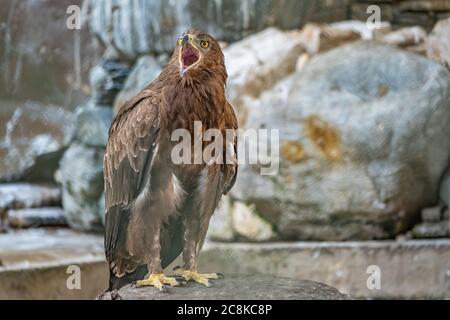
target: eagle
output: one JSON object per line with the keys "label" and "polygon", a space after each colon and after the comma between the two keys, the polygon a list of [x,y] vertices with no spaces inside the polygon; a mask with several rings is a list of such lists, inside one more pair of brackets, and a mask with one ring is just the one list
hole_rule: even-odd
{"label": "eagle", "polygon": [[[127,284],[135,283],[136,287],[153,286],[163,291],[169,286],[178,286],[191,280],[209,287],[211,280],[222,276],[217,273],[198,273],[197,268],[197,258],[206,236],[210,219],[219,203],[222,196],[228,193],[234,184],[237,173],[237,133],[227,138],[221,148],[212,153],[212,159],[221,161],[186,161],[179,163],[173,160],[173,149],[180,141],[174,141],[172,133],[179,129],[195,137],[195,122],[200,122],[202,134],[213,128],[225,135],[238,129],[238,122],[233,108],[227,100],[225,94],[227,75],[224,58],[219,42],[209,34],[192,29],[186,31],[178,38],[173,54],[159,76],[139,93],[121,107],[111,125],[104,158],[105,200],[106,217],[105,222],[105,252],[110,271],[109,290],[116,290]],[[181,254],[184,265],[174,269],[175,276],[166,276],[162,271]],[[191,153],[182,159],[193,160],[198,148],[182,150]],[[202,141],[200,145],[202,151],[209,141]]]}

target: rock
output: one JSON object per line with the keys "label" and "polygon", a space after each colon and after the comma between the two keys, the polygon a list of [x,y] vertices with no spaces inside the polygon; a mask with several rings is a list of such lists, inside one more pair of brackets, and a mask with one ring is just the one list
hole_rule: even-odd
{"label": "rock", "polygon": [[427,222],[416,225],[412,230],[412,234],[414,238],[445,238],[450,236],[449,221],[442,221],[440,222]]}
{"label": "rock", "polygon": [[3,0],[0,9],[0,48],[0,69],[2,73],[0,79],[0,98],[22,102],[32,100],[45,105],[54,104],[70,109],[85,101],[89,93],[87,70],[96,62],[102,50],[95,44],[93,36],[84,24],[80,30],[70,30],[66,27],[67,9],[70,5],[77,5],[81,7],[84,1],[80,0],[42,1],[27,1]]}
{"label": "rock", "polygon": [[93,104],[89,104],[80,108],[79,109],[76,114],[76,132],[75,139],[79,142],[86,146],[93,147],[105,147],[107,143],[109,127],[110,127],[113,116],[111,106],[97,106]]}
{"label": "rock", "polygon": [[[399,241],[392,240],[372,241],[316,242],[311,241],[254,243],[232,243],[206,242],[199,256],[198,264],[201,272],[219,271],[225,275],[238,274],[267,275],[279,277],[287,277],[299,280],[312,279],[325,283],[354,298],[369,299],[442,299],[448,295],[445,279],[446,273],[449,269],[450,253],[450,239],[421,240]],[[381,270],[381,290],[376,290],[366,284],[374,270],[374,266],[379,266]]]}
{"label": "rock", "polygon": [[221,202],[215,212],[213,216],[211,217],[208,229],[207,237],[212,240],[219,241],[230,241],[234,240],[234,234],[232,222],[231,201],[228,196],[224,196]]}
{"label": "rock", "polygon": [[42,185],[19,183],[12,183],[8,184],[0,184],[0,208],[5,209],[11,209],[32,208],[48,206],[57,206],[61,204],[61,191],[59,188],[49,185]]}
{"label": "rock", "polygon": [[437,222],[441,221],[442,217],[441,209],[443,209],[439,206],[434,206],[436,207],[432,207],[424,208],[422,209],[421,214],[422,221],[427,222]]}
{"label": "rock", "polygon": [[304,1],[276,1],[272,0],[257,2],[250,0],[208,1],[201,0],[185,1],[163,1],[159,0],[131,2],[124,0],[115,1],[112,7],[109,0],[90,1],[90,29],[105,43],[111,43],[124,55],[133,60],[143,54],[171,52],[179,35],[188,28],[196,28],[211,33],[219,40],[227,42],[233,42],[271,26],[287,29],[298,28],[307,21],[316,21],[328,10],[331,15],[329,19],[339,20],[340,16],[334,18],[333,11],[340,10],[346,12],[346,4],[329,4],[325,1],[310,0]]}
{"label": "rock", "polygon": [[438,21],[434,27],[432,31],[428,37],[426,42],[427,54],[430,58],[446,66],[450,70],[450,18],[446,18],[448,19]]}
{"label": "rock", "polygon": [[227,90],[227,96],[235,107],[238,109],[241,117],[245,118],[245,110],[246,100],[257,97],[265,90],[273,86],[277,81],[294,72],[299,55],[304,51],[301,45],[298,35],[281,31],[273,28],[269,28],[261,32],[246,38],[227,47],[224,52],[228,75]]}
{"label": "rock", "polygon": [[44,106],[36,103],[28,102],[16,108],[13,112],[0,115],[0,130],[5,133],[0,142],[0,181],[15,181],[19,180],[45,182],[53,182],[53,175],[57,168],[59,160],[74,134],[74,118],[73,114],[59,107],[53,106]]}
{"label": "rock", "polygon": [[412,1],[401,1],[398,5],[398,9],[402,10],[403,11],[421,11],[419,12],[426,11],[450,11],[450,1],[448,0],[416,0]]}
{"label": "rock", "polygon": [[102,231],[102,217],[104,213],[100,207],[100,201],[103,191],[103,157],[104,149],[100,148],[88,148],[78,143],[73,143],[66,152],[61,160],[60,167],[58,174],[58,180],[61,184],[63,189],[63,202],[64,212],[69,226],[77,230],[98,232]]}
{"label": "rock", "polygon": [[449,167],[443,177],[442,180],[440,188],[440,198],[445,204],[450,205],[450,167]]}
{"label": "rock", "polygon": [[123,90],[118,94],[115,100],[114,105],[114,113],[116,114],[120,107],[127,101],[133,97],[137,94],[148,85],[156,78],[158,77],[162,69],[157,59],[148,55],[139,58],[130,73],[130,74],[125,82]]}
{"label": "rock", "polygon": [[422,27],[416,26],[414,27],[408,27],[397,30],[389,33],[383,36],[379,40],[381,42],[396,46],[403,47],[415,46],[421,44],[426,40],[427,34],[425,30]]}
{"label": "rock", "polygon": [[8,222],[9,226],[14,228],[47,227],[54,227],[67,226],[66,220],[64,214],[63,209],[58,207],[46,207],[42,208],[38,208],[16,209],[8,211]]}
{"label": "rock", "polygon": [[329,50],[345,43],[357,40],[359,40],[361,37],[360,33],[350,29],[339,28],[335,28],[329,25],[323,24],[317,24],[309,23],[301,30],[300,35],[302,45],[310,55],[312,55]]}
{"label": "rock", "polygon": [[245,240],[248,241],[266,241],[273,240],[276,236],[273,230],[271,225],[262,218],[256,213],[253,205],[248,206],[238,201],[233,203],[232,214],[232,221],[233,227],[237,234]]}
{"label": "rock", "polygon": [[330,24],[330,27],[337,30],[347,31],[352,31],[358,33],[363,40],[373,40],[377,39],[387,33],[391,32],[391,26],[389,22],[384,21],[380,22],[379,28],[370,28],[366,22],[355,20],[348,20],[346,21],[341,21]]}
{"label": "rock", "polygon": [[128,64],[122,62],[116,57],[116,53],[107,51],[101,61],[90,71],[90,81],[92,89],[93,89],[91,101],[98,105],[113,105],[115,99],[118,93],[123,89],[125,80],[127,79],[130,70]]}
{"label": "rock", "polygon": [[202,285],[190,282],[185,286],[170,288],[168,292],[160,292],[153,287],[134,288],[130,286],[126,286],[122,288],[117,292],[107,293],[97,298],[103,300],[348,300],[348,296],[329,286],[315,281],[301,280],[269,276],[248,276],[226,275],[225,279],[219,279],[209,288]]}
{"label": "rock", "polygon": [[450,147],[450,108],[450,74],[445,68],[423,57],[374,42],[358,42],[315,56],[300,72],[285,79],[250,104],[246,128],[279,129],[281,158],[272,158],[273,167],[280,169],[275,175],[260,176],[261,165],[242,165],[235,185],[231,192],[233,198],[254,205],[259,215],[271,224],[282,239],[323,240],[376,239],[391,238],[412,226],[418,219],[419,209],[436,203],[440,179],[448,163]]}

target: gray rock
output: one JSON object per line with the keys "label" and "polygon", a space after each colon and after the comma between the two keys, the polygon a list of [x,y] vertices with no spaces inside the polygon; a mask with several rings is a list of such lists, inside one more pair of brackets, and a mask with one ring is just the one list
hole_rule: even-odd
{"label": "gray rock", "polygon": [[95,63],[99,57],[102,49],[95,45],[93,34],[89,32],[85,23],[80,30],[69,30],[66,26],[67,15],[66,10],[71,5],[82,6],[83,0],[39,1],[27,1],[3,0],[0,9],[0,69],[2,73],[0,79],[0,99],[5,99],[17,101],[33,100],[43,104],[53,103],[70,109],[85,101],[87,97],[88,79],[86,71]]}
{"label": "gray rock", "polygon": [[445,68],[425,58],[384,45],[371,42],[358,42],[314,57],[301,72],[285,79],[250,105],[246,128],[258,128],[279,129],[281,157],[273,159],[274,168],[279,165],[279,172],[272,176],[260,176],[261,164],[242,166],[231,195],[239,200],[254,204],[259,214],[273,225],[283,239],[306,239],[333,240],[389,238],[411,227],[421,208],[436,204],[440,179],[448,163],[450,144],[450,75]]}
{"label": "gray rock", "polygon": [[233,228],[236,234],[241,238],[247,241],[265,241],[274,240],[276,237],[276,235],[271,224],[270,224],[258,215],[255,211],[254,205],[247,205],[238,201],[234,201],[232,208],[232,222]]}
{"label": "gray rock", "polygon": [[441,20],[437,22],[429,36],[426,41],[427,55],[439,63],[446,65],[450,70],[450,18],[446,18],[448,19]]}
{"label": "gray rock", "polygon": [[60,164],[60,169],[58,173],[58,179],[62,186],[63,190],[63,206],[68,225],[75,229],[85,231],[102,231],[102,217],[104,213],[100,207],[100,200],[102,196],[103,188],[103,157],[104,149],[100,148],[92,148],[86,147],[78,143],[74,143],[69,148],[64,155]]}
{"label": "gray rock", "polygon": [[61,204],[61,190],[57,187],[49,185],[43,185],[19,183],[11,183],[9,184],[0,184],[0,208],[5,209],[33,208],[47,206],[56,206]]}
{"label": "gray rock", "polygon": [[76,140],[86,146],[97,147],[105,147],[107,143],[109,127],[110,127],[112,119],[112,110],[110,106],[97,106],[89,103],[87,106],[81,107],[77,112],[76,117],[76,134],[75,136]]}
{"label": "gray rock", "polygon": [[427,222],[439,222],[442,218],[442,211],[440,206],[436,206],[432,207],[424,208],[421,210],[421,215],[422,221]]}
{"label": "gray rock", "polygon": [[442,180],[440,188],[440,198],[445,204],[450,205],[450,167],[449,167],[443,177]]}
{"label": "gray rock", "polygon": [[10,227],[18,228],[55,227],[67,226],[66,220],[65,218],[63,209],[58,207],[45,207],[43,208],[37,208],[17,209],[8,211],[8,223]]}
{"label": "gray rock", "polygon": [[[287,29],[291,29],[299,27],[307,21],[316,20],[327,10],[341,9],[346,10],[346,3],[337,4],[331,8],[324,0],[290,1],[278,1],[270,0],[258,1],[248,0],[210,1],[201,0],[165,1],[160,0],[131,2],[126,0],[116,0],[112,6],[109,0],[90,1],[90,29],[105,43],[111,43],[124,55],[131,59],[135,59],[142,54],[169,52],[173,50],[176,40],[182,32],[191,27],[201,29],[214,35],[217,39],[228,42],[232,42],[271,26]],[[328,18],[333,21],[333,15]],[[317,18],[313,17],[316,12]]]}
{"label": "gray rock", "polygon": [[4,133],[0,139],[0,157],[2,160],[0,163],[0,181],[15,181],[19,180],[45,182],[49,182],[53,181],[53,175],[57,168],[59,160],[72,138],[74,133],[74,117],[73,113],[67,111],[62,108],[54,106],[45,106],[32,102],[28,102],[19,106],[10,113],[5,113],[0,121],[0,128]]}
{"label": "gray rock", "polygon": [[123,90],[118,94],[115,100],[114,105],[115,114],[123,104],[127,101],[133,97],[153,81],[160,73],[162,69],[161,66],[155,57],[149,56],[147,55],[139,58],[130,73],[130,74],[125,82]]}
{"label": "gray rock", "polygon": [[207,235],[209,239],[219,241],[230,241],[234,240],[234,233],[232,223],[231,201],[229,196],[224,196],[221,201],[213,216],[211,217],[208,229]]}
{"label": "gray rock", "polygon": [[449,221],[441,221],[439,222],[427,222],[416,225],[412,230],[412,234],[414,238],[446,238],[450,236]]}
{"label": "gray rock", "polygon": [[117,95],[123,88],[125,81],[129,74],[129,67],[127,63],[123,63],[116,57],[114,52],[107,51],[101,61],[90,71],[90,83],[93,91],[91,99],[93,103],[100,105],[112,105]]}
{"label": "gray rock", "polygon": [[124,287],[117,292],[109,292],[97,298],[101,300],[212,300],[349,300],[348,296],[329,286],[315,281],[301,280],[269,276],[247,276],[228,275],[223,279],[216,280],[212,286],[208,288],[202,285],[190,282],[186,286],[169,288],[168,292],[160,292],[153,287],[136,288],[129,286]]}

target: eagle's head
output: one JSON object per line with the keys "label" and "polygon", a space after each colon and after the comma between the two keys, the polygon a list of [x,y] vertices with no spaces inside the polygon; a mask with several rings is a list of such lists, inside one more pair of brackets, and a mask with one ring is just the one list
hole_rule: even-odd
{"label": "eagle's head", "polygon": [[175,51],[178,56],[179,68],[181,77],[192,77],[217,74],[216,75],[222,74],[226,77],[226,73],[224,60],[224,56],[218,41],[216,40],[210,35],[206,33],[194,30],[188,30],[179,37],[177,43],[177,47]]}

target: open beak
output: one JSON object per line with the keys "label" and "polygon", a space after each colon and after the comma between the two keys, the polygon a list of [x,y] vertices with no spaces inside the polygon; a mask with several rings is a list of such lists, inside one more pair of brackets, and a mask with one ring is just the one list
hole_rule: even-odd
{"label": "open beak", "polygon": [[194,66],[200,61],[201,57],[200,51],[195,45],[193,41],[193,36],[189,34],[184,34],[180,39],[181,42],[179,58],[180,68],[180,76],[184,76],[187,71]]}

